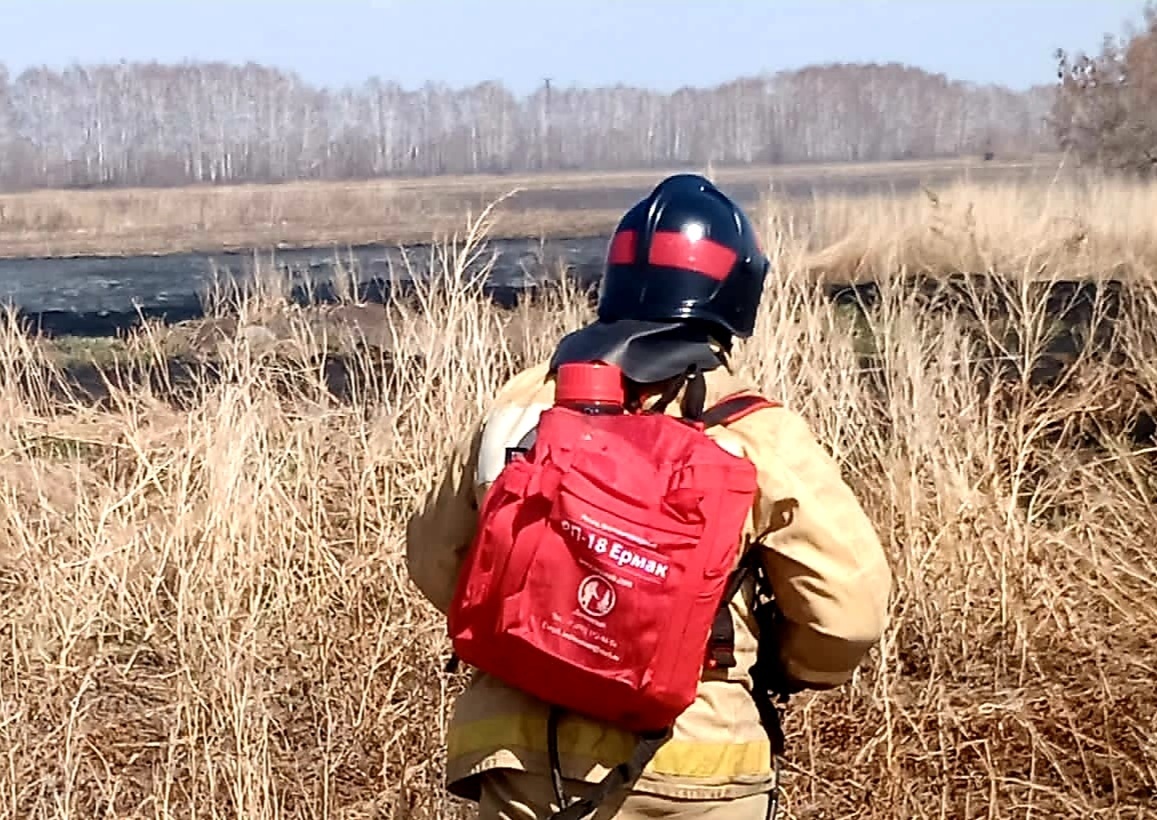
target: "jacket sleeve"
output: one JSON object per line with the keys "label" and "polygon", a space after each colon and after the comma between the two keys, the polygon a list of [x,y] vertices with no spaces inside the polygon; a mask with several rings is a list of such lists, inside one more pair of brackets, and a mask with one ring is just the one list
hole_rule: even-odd
{"label": "jacket sleeve", "polygon": [[477,426],[461,441],[448,458],[440,481],[423,500],[408,521],[406,531],[406,558],[409,575],[422,594],[444,615],[448,613],[462,561],[476,531],[478,510],[477,494],[474,480],[481,432]]}
{"label": "jacket sleeve", "polygon": [[536,424],[539,413],[553,401],[553,389],[546,384],[547,364],[540,364],[515,375],[500,388],[489,411],[463,438],[447,460],[440,481],[422,501],[408,522],[406,532],[406,555],[408,572],[421,593],[443,614],[448,613],[465,555],[476,534],[481,500],[504,463],[505,448],[518,442]]}
{"label": "jacket sleeve", "polygon": [[749,454],[757,469],[760,491],[754,522],[759,533],[768,529],[777,515],[776,508],[789,510],[777,529],[764,538],[763,563],[783,618],[779,635],[760,637],[776,641],[783,672],[795,688],[829,689],[844,684],[884,631],[893,577],[876,530],[841,475],[837,463],[818,442],[803,417],[787,409],[770,409],[758,412],[742,422],[748,440]]}

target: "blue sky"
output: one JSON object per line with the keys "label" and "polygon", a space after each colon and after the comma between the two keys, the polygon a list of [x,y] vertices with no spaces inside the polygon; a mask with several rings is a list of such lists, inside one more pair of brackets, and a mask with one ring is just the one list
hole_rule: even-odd
{"label": "blue sky", "polygon": [[309,81],[333,86],[358,83],[373,74],[414,88],[429,80],[460,86],[494,78],[523,93],[550,76],[557,85],[635,84],[668,91],[681,85],[710,85],[742,75],[832,61],[900,61],[975,82],[1002,82],[1015,88],[1054,81],[1054,48],[1097,50],[1104,33],[1120,33],[1127,22],[1140,20],[1143,1],[993,0],[809,0],[496,0],[93,0],[0,0],[0,57],[14,73],[30,65],[58,66],[74,61],[198,58],[261,62],[293,69]]}

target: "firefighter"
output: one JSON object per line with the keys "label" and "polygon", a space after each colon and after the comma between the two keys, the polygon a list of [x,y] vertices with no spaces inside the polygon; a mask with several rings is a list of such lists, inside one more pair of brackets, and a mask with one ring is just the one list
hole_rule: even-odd
{"label": "firefighter", "polygon": [[[757,469],[759,493],[748,523],[749,533],[771,533],[755,547],[758,567],[776,602],[776,619],[756,619],[751,584],[730,600],[735,662],[730,668],[705,671],[695,700],[678,719],[670,736],[631,781],[598,804],[594,818],[707,818],[763,820],[774,797],[778,748],[767,712],[768,694],[831,689],[845,684],[884,631],[892,577],[878,534],[828,453],[799,414],[785,407],[766,407],[708,433],[722,446],[749,459]],[[552,358],[514,376],[499,392],[483,422],[465,435],[446,466],[444,477],[413,514],[407,529],[407,569],[420,592],[445,615],[449,611],[459,567],[476,530],[480,500],[507,460],[507,449],[530,440],[539,414],[553,403],[553,375],[562,363],[596,360],[618,365],[644,404],[688,371],[700,373],[707,405],[750,388],[728,366],[733,339],[752,336],[769,262],[745,213],[710,182],[696,174],[669,176],[624,215],[610,241],[595,322],[561,339]],[[457,701],[448,731],[447,786],[452,794],[478,803],[482,819],[540,820],[561,809],[559,798],[580,797],[632,755],[638,737],[569,713],[558,720],[556,749],[548,741],[549,706],[486,675],[477,674]]]}

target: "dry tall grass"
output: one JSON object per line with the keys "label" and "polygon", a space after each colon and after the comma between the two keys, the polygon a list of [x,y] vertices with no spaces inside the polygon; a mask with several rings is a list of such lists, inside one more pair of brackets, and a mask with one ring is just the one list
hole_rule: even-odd
{"label": "dry tall grass", "polygon": [[774,228],[809,249],[805,264],[810,271],[837,282],[889,279],[897,275],[999,272],[1014,279],[1115,277],[1152,280],[1157,269],[1157,189],[1151,184],[1093,174],[1059,173],[1054,178],[1021,184],[976,184],[966,180],[925,188],[921,194],[896,196],[824,197],[803,204],[785,200],[765,200],[764,208]]}
{"label": "dry tall grass", "polygon": [[[511,197],[492,222],[492,237],[580,236],[609,231],[624,207],[668,172],[658,169],[649,171],[448,177],[385,180],[74,191],[42,191],[0,194],[0,257],[71,255],[123,255],[279,247],[439,241],[461,227],[462,214],[471,207],[477,213],[498,197]],[[909,188],[920,182],[973,176],[999,180],[1050,171],[1058,161],[1048,155],[1029,160],[982,162],[973,159],[790,166],[751,166],[723,169],[715,176],[722,185],[752,187],[775,184],[850,190],[869,182],[891,181]]]}
{"label": "dry tall grass", "polygon": [[[440,789],[441,744],[448,708],[461,681],[444,676],[444,627],[408,584],[402,560],[402,524],[415,498],[430,487],[449,448],[509,373],[547,354],[555,337],[589,318],[587,303],[564,291],[505,315],[485,302],[465,256],[447,255],[418,305],[392,304],[393,357],[364,353],[356,360],[355,399],[339,402],[322,387],[320,365],[308,355],[264,357],[240,340],[224,355],[222,380],[195,385],[178,408],[159,390],[115,391],[108,407],[51,398],[52,364],[30,340],[12,330],[0,343],[0,652],[0,810],[8,817],[448,818],[466,815]],[[1110,362],[1082,357],[1067,384],[1037,389],[1022,378],[995,385],[983,377],[990,348],[964,320],[930,316],[893,282],[872,317],[877,357],[866,377],[847,321],[810,286],[814,246],[772,216],[766,241],[776,265],[756,337],[740,350],[739,367],[766,391],[800,409],[839,458],[885,538],[898,580],[891,627],[855,682],[839,692],[795,698],[788,716],[785,817],[1142,818],[1157,806],[1157,577],[1154,451],[1123,434],[1128,397],[1157,391],[1157,286],[1134,286]],[[1052,328],[1028,303],[1017,315],[1019,347],[1005,355],[1024,364]],[[301,355],[328,345],[304,330],[297,342]],[[1011,243],[1035,230],[1032,222],[1001,227]],[[879,210],[860,214],[864,222],[892,219]],[[1024,262],[1031,246],[1005,248]],[[135,344],[159,345],[147,332]]]}

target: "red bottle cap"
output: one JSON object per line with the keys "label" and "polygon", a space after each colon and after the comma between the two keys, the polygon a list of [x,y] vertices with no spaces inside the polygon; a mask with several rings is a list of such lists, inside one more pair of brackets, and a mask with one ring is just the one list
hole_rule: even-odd
{"label": "red bottle cap", "polygon": [[562,364],[559,368],[556,380],[556,403],[581,404],[602,404],[621,405],[626,401],[621,370],[616,366],[600,362]]}

